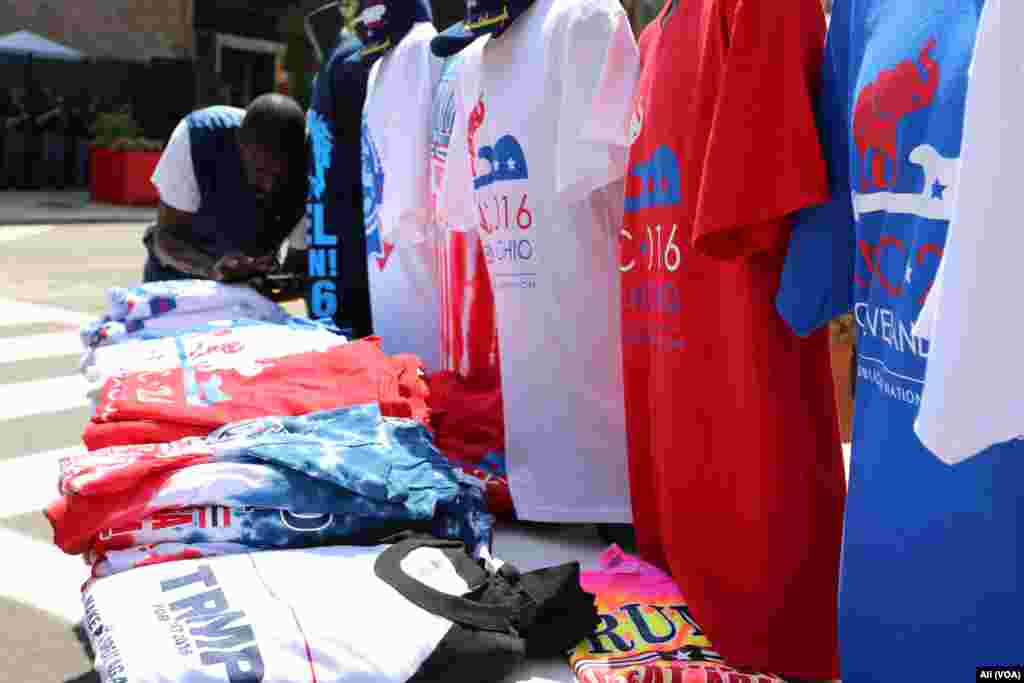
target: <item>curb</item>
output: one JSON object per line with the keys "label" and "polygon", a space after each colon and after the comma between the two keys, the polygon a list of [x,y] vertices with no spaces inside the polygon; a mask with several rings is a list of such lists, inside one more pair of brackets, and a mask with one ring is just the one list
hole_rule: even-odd
{"label": "curb", "polygon": [[156,220],[156,214],[146,216],[135,216],[131,217],[122,215],[116,216],[92,216],[86,217],[56,216],[44,218],[32,217],[18,220],[0,219],[0,227],[9,226],[51,225],[91,224],[114,223],[139,223],[152,222]]}

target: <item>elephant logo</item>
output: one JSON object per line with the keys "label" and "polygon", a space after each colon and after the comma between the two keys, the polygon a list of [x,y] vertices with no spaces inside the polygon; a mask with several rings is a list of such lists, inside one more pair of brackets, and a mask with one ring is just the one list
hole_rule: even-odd
{"label": "elephant logo", "polygon": [[625,198],[624,210],[628,213],[661,206],[672,206],[681,203],[681,171],[677,156],[666,144],[657,148],[648,160],[635,163],[630,171],[631,187],[640,186],[640,191],[636,194],[631,194]]}
{"label": "elephant logo", "polygon": [[853,112],[853,134],[862,165],[862,187],[866,190],[892,187],[897,180],[899,155],[897,149],[898,129],[903,117],[930,106],[934,100],[940,79],[940,66],[931,55],[937,44],[935,38],[930,38],[915,59],[906,59],[892,68],[880,71],[875,80],[864,86],[857,97]]}
{"label": "elephant logo", "polygon": [[853,206],[857,216],[875,212],[915,215],[934,220],[951,220],[959,169],[959,159],[943,157],[932,145],[923,144],[914,148],[908,155],[908,161],[912,164],[918,166],[925,180],[920,193],[904,193],[881,191],[853,194]]}
{"label": "elephant logo", "polygon": [[[519,141],[512,135],[508,134],[501,137],[492,145],[477,146],[477,137],[486,117],[486,104],[482,93],[467,120],[467,138],[471,172],[474,178],[474,188],[479,189],[500,181],[528,179],[528,167],[525,153]],[[490,167],[484,174],[478,164],[480,160],[487,161]]]}
{"label": "elephant logo", "polygon": [[504,135],[498,139],[493,146],[486,145],[480,148],[478,154],[479,158],[488,162],[490,166],[490,172],[474,178],[474,186],[477,190],[498,181],[528,179],[528,169],[525,154],[518,140],[513,135]]}

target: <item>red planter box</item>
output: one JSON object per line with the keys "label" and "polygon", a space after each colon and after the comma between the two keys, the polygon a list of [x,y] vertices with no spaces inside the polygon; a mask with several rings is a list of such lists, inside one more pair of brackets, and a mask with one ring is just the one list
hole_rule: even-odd
{"label": "red planter box", "polygon": [[89,184],[91,198],[96,201],[111,202],[116,195],[119,180],[115,175],[117,168],[113,162],[113,152],[107,148],[90,147],[89,154]]}
{"label": "red planter box", "polygon": [[90,175],[90,195],[96,201],[122,205],[157,205],[160,195],[150,181],[162,152],[124,151],[116,151],[105,148],[92,147],[90,151],[89,171]]}

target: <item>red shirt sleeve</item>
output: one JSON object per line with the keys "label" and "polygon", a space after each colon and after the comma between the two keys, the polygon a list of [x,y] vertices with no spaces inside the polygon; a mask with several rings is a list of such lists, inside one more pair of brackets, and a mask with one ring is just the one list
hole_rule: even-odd
{"label": "red shirt sleeve", "polygon": [[721,258],[738,258],[773,249],[784,250],[790,227],[785,217],[802,208],[829,200],[826,169],[815,121],[813,106],[823,52],[826,26],[820,0],[736,0],[730,17],[726,11],[722,23],[726,50],[702,172],[693,238],[695,248],[708,255]]}

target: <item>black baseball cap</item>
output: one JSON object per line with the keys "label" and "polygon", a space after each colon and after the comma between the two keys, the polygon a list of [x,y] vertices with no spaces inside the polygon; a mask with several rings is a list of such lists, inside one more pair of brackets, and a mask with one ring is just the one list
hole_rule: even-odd
{"label": "black baseball cap", "polygon": [[432,14],[428,0],[359,0],[359,12],[354,23],[354,29],[363,46],[358,54],[360,59],[371,60],[383,54],[396,45],[417,22],[432,22]]}
{"label": "black baseball cap", "polygon": [[448,57],[462,50],[479,37],[486,34],[497,36],[504,32],[519,16],[533,4],[534,0],[466,0],[466,10],[465,19],[439,33],[431,42],[431,50],[437,57]]}

